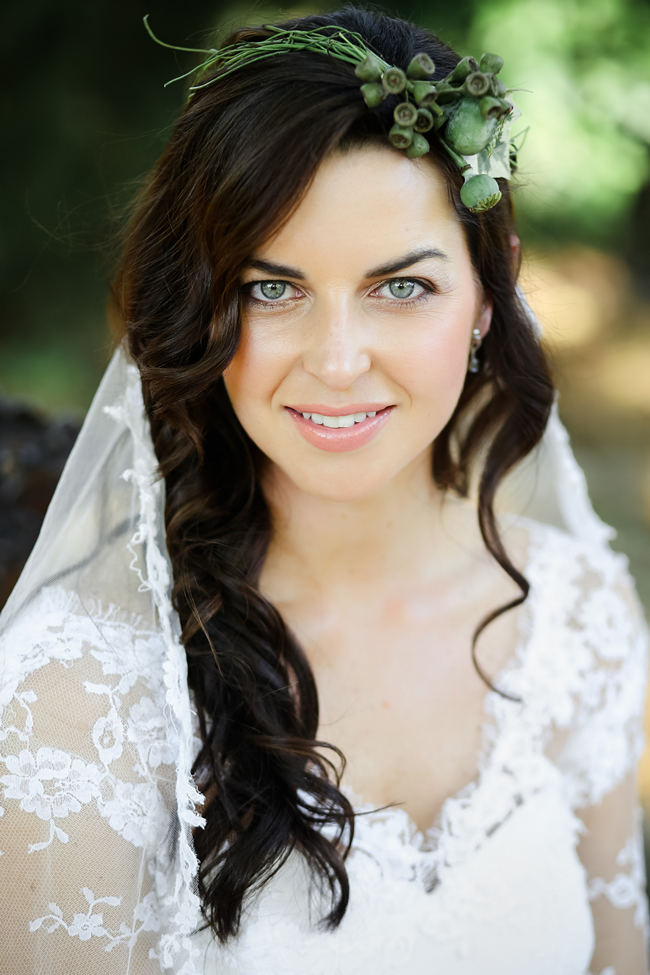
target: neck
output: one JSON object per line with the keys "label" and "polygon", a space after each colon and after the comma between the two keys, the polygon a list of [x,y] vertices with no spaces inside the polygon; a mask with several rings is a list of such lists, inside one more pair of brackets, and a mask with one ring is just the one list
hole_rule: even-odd
{"label": "neck", "polygon": [[335,500],[301,491],[275,468],[268,472],[263,487],[271,511],[273,531],[260,586],[273,601],[287,603],[303,597],[329,595],[341,600],[367,592],[376,599],[379,593],[409,587],[414,580],[419,584],[448,572],[462,555],[453,539],[444,505],[445,495],[434,486],[429,461],[402,472],[380,491],[372,495],[352,500]]}

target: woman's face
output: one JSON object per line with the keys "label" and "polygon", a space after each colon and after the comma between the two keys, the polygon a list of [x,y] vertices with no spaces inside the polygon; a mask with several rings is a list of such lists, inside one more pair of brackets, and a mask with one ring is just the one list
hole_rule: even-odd
{"label": "woman's face", "polygon": [[235,414],[250,437],[270,460],[280,479],[310,494],[337,500],[354,500],[374,494],[426,467],[429,480],[432,442],[450,418],[463,387],[473,326],[486,333],[492,315],[472,267],[462,230],[449,201],[444,178],[429,160],[411,160],[391,148],[365,147],[330,156],[322,163],[305,197],[281,230],[257,249],[242,274],[242,333],[237,351],[223,376]]}

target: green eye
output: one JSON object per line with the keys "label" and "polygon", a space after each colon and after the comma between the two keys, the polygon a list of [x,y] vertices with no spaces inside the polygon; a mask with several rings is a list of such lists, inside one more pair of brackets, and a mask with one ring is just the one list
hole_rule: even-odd
{"label": "green eye", "polygon": [[287,286],[285,282],[279,281],[264,281],[259,283],[260,289],[265,298],[278,300],[284,296]]}
{"label": "green eye", "polygon": [[413,294],[416,284],[414,281],[407,279],[395,279],[388,283],[391,294],[394,298],[410,298]]}

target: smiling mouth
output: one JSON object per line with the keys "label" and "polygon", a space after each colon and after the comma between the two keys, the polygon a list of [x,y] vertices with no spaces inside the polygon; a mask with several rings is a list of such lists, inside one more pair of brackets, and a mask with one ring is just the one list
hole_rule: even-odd
{"label": "smiling mouth", "polygon": [[288,416],[308,443],[327,452],[353,451],[364,446],[374,440],[384,426],[388,423],[396,406],[392,405],[376,411],[360,414],[347,414],[339,416],[312,413],[307,416],[291,407],[285,407]]}
{"label": "smiling mouth", "polygon": [[323,426],[330,429],[349,428],[363,423],[370,418],[380,415],[393,408],[389,406],[380,410],[372,411],[363,411],[337,416],[313,412],[314,413],[297,411],[291,407],[286,407],[290,412],[301,417],[317,426]]}

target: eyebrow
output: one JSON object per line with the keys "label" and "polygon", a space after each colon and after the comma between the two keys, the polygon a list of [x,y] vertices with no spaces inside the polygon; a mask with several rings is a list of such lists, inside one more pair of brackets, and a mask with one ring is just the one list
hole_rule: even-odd
{"label": "eyebrow", "polygon": [[[396,272],[427,259],[433,258],[445,261],[449,260],[448,255],[436,248],[421,248],[408,253],[400,257],[365,272],[365,278],[373,278]],[[306,275],[298,269],[272,262],[256,259],[249,259],[245,265],[268,274],[283,277],[289,277],[299,280],[306,280]]]}

